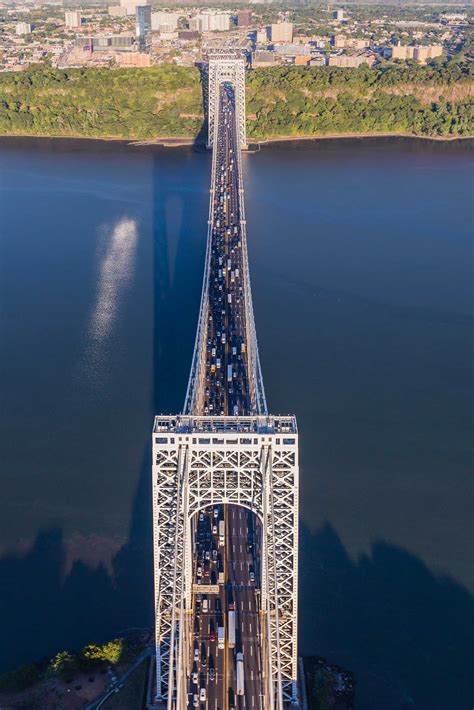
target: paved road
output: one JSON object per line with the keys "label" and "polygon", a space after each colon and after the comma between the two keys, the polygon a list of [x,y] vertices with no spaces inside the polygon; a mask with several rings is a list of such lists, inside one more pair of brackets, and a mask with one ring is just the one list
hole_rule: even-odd
{"label": "paved road", "polygon": [[[221,572],[218,594],[194,595],[193,628],[193,646],[190,650],[192,675],[188,682],[189,708],[197,707],[201,710],[227,710],[233,707],[243,710],[263,710],[260,644],[260,619],[258,609],[259,566],[254,560],[259,554],[259,530],[250,512],[236,506],[227,505],[204,511],[200,515],[195,529],[194,570],[196,584],[217,584]],[[220,88],[217,138],[214,146],[215,172],[210,253],[209,296],[209,311],[207,327],[204,415],[244,415],[253,413],[250,393],[245,298],[245,272],[241,237],[240,181],[237,158],[238,142],[233,88],[224,84]],[[238,693],[237,666],[239,654],[243,654],[244,680],[243,694]],[[219,540],[218,524],[222,519],[225,523],[225,544]],[[218,648],[218,627],[224,629],[225,640],[224,647]],[[235,619],[235,643],[230,632],[232,614]]]}
{"label": "paved road", "polygon": [[[250,511],[237,506],[228,505],[217,508],[219,519],[225,521],[225,545],[219,545],[219,535],[211,532],[215,524],[214,509],[203,511],[197,524],[194,565],[196,584],[203,586],[210,581],[203,576],[208,568],[211,577],[219,565],[219,555],[224,569],[224,583],[219,585],[219,594],[196,594],[193,618],[193,642],[191,666],[194,676],[189,679],[189,708],[193,707],[193,702],[197,702],[197,707],[212,710],[223,710],[234,706],[243,710],[263,710],[260,644],[260,618],[258,610],[259,580],[257,575],[253,582],[250,577],[257,572],[254,556],[260,532]],[[238,653],[243,653],[244,675],[244,695],[237,695],[236,662]],[[225,631],[225,648],[219,648],[218,638],[219,625]],[[235,620],[235,638],[230,632],[230,617],[233,613]],[[217,552],[218,559],[213,562],[213,551]],[[210,561],[206,563],[206,552],[210,552]],[[201,701],[201,688],[207,692]]]}
{"label": "paved road", "polygon": [[237,158],[238,143],[233,90],[222,86],[219,99],[218,132],[214,148],[216,164],[213,204],[209,289],[209,313],[207,327],[205,391],[204,414],[219,415],[249,414],[251,408],[247,360],[248,350],[245,309],[244,268],[241,237],[238,163]]}

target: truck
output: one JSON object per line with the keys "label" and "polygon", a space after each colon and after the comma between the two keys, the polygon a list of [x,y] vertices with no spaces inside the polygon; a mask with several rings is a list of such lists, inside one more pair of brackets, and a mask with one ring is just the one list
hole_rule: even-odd
{"label": "truck", "polygon": [[235,611],[228,610],[228,644],[229,648],[235,648]]}
{"label": "truck", "polygon": [[239,652],[236,656],[236,694],[241,696],[244,695],[244,672],[243,653]]}
{"label": "truck", "polygon": [[225,646],[225,632],[224,627],[219,626],[218,629],[218,648],[222,650]]}
{"label": "truck", "polygon": [[232,365],[228,365],[227,368],[227,382],[232,382],[233,370]]}
{"label": "truck", "polygon": [[220,519],[219,524],[219,546],[224,546],[225,542],[225,521]]}

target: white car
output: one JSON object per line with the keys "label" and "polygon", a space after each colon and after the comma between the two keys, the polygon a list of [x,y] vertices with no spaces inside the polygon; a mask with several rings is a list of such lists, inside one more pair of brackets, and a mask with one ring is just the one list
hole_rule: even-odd
{"label": "white car", "polygon": [[194,694],[193,699],[193,707],[198,707],[199,705],[199,699],[197,694]]}
{"label": "white car", "polygon": [[192,673],[192,682],[193,684],[197,684],[198,682],[198,673],[197,671]]}
{"label": "white car", "polygon": [[206,690],[205,688],[201,688],[200,691],[199,699],[201,702],[205,702],[206,700]]}

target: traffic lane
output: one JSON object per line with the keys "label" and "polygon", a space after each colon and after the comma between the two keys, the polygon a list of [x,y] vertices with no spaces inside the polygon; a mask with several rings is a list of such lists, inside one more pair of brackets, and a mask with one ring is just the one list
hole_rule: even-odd
{"label": "traffic lane", "polygon": [[[236,613],[238,620],[239,636],[236,648],[243,650],[245,673],[244,696],[238,698],[238,707],[247,708],[260,708],[263,691],[263,683],[260,670],[259,637],[259,624],[258,601],[254,587],[248,584],[248,567],[250,563],[249,556],[246,549],[246,542],[248,531],[247,519],[245,513],[239,509],[238,513],[232,513],[232,530],[233,538],[231,566],[229,570],[229,577],[232,578]],[[235,683],[235,671],[231,676]],[[236,662],[234,657],[232,668]]]}
{"label": "traffic lane", "polygon": [[[235,572],[235,582],[238,586],[235,591],[236,605],[238,609],[241,636],[240,641],[244,657],[245,679],[243,707],[260,708],[263,691],[263,680],[261,675],[259,643],[260,640],[258,602],[254,587],[248,584],[248,567],[250,563],[245,547],[245,553],[240,553],[240,544],[236,547]],[[247,530],[247,525],[241,526],[237,523],[234,529],[236,536],[243,538]]]}

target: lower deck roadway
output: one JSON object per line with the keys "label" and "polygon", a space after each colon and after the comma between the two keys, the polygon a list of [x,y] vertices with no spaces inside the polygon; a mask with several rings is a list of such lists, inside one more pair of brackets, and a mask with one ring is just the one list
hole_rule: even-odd
{"label": "lower deck roadway", "polygon": [[[194,619],[193,626],[193,647],[191,651],[191,670],[198,675],[198,684],[194,683],[191,676],[188,688],[189,708],[193,707],[194,696],[199,695],[202,687],[206,689],[206,700],[197,702],[199,710],[229,710],[234,706],[242,710],[263,710],[263,686],[258,578],[257,584],[250,582],[250,571],[255,568],[252,553],[248,551],[247,542],[255,540],[254,526],[249,530],[247,516],[252,514],[240,507],[228,505],[220,508],[220,516],[224,510],[226,529],[226,541],[224,551],[225,584],[219,585],[219,595],[206,594],[208,609],[204,611],[202,601],[194,618],[198,620],[199,636],[194,639]],[[237,695],[236,670],[236,652],[242,652],[244,660],[244,696]],[[235,647],[229,647],[228,612],[233,603],[235,614]],[[218,649],[217,633],[218,623],[223,623],[225,630],[225,649]],[[213,513],[205,510],[205,527],[212,529]],[[197,555],[196,545],[194,567],[196,571],[201,560]],[[217,546],[219,539],[212,535],[211,545]],[[214,668],[214,680],[210,679],[210,668]],[[198,658],[194,662],[194,650],[197,646]],[[212,631],[216,638],[211,641]]]}

